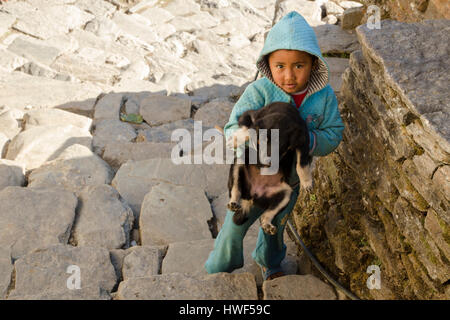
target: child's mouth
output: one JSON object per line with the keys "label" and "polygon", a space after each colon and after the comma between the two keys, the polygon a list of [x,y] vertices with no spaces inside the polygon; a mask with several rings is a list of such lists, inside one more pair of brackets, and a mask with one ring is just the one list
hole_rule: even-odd
{"label": "child's mouth", "polygon": [[285,87],[289,89],[293,89],[297,86],[294,84],[285,84]]}

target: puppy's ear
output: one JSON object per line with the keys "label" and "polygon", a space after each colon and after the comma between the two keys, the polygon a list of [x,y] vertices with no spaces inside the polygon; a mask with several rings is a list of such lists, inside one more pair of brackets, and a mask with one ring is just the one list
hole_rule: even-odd
{"label": "puppy's ear", "polygon": [[256,111],[254,110],[249,110],[245,112],[239,117],[238,124],[240,127],[245,126],[248,128],[252,127],[252,126],[254,123],[254,115]]}

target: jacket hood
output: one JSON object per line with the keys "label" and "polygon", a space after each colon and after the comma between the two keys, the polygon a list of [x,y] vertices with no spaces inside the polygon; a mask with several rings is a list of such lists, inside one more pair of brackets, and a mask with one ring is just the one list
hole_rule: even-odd
{"label": "jacket hood", "polygon": [[299,13],[292,11],[283,17],[280,21],[275,24],[267,35],[263,48],[256,63],[258,71],[276,85],[273,79],[268,62],[267,55],[279,49],[296,50],[307,52],[318,57],[318,66],[312,70],[308,84],[308,96],[322,89],[328,84],[329,78],[329,68],[321,53],[314,30]]}

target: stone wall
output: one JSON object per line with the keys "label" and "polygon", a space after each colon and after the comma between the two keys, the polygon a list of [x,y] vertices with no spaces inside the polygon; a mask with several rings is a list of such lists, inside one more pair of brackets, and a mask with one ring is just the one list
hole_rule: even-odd
{"label": "stone wall", "polygon": [[[385,19],[380,30],[369,30],[364,24],[356,29],[362,49],[351,54],[349,68],[344,73],[340,99],[340,111],[346,126],[343,141],[336,151],[326,157],[316,159],[314,194],[301,194],[294,216],[296,226],[306,243],[331,273],[362,299],[450,299],[450,215],[449,211],[450,189],[450,107],[448,99],[449,73],[449,36],[450,20],[438,20],[409,24]],[[381,289],[368,289],[366,282],[369,276],[366,270],[369,265],[379,265],[381,272]]]}
{"label": "stone wall", "polygon": [[450,0],[360,0],[359,2],[363,3],[366,5],[375,5],[379,6],[381,10],[382,18],[389,18],[404,22],[415,22],[422,21],[426,19],[450,19]]}

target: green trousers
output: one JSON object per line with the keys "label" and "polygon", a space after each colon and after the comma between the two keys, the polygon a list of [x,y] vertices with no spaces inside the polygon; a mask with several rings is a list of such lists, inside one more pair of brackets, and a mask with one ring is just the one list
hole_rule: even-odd
{"label": "green trousers", "polygon": [[[205,267],[208,273],[231,272],[236,269],[243,267],[244,263],[243,250],[243,239],[249,227],[256,221],[259,223],[258,219],[263,212],[261,208],[253,206],[250,211],[248,220],[242,225],[236,225],[232,219],[234,212],[227,210],[225,221],[215,241],[214,248],[205,264]],[[256,247],[252,254],[252,257],[258,265],[262,266],[268,269],[279,269],[280,265],[286,254],[286,245],[284,244],[283,237],[284,230],[289,214],[294,208],[298,195],[299,187],[297,186],[292,193],[289,204],[273,219],[272,224],[277,227],[277,233],[274,235],[267,235],[260,226]]]}

